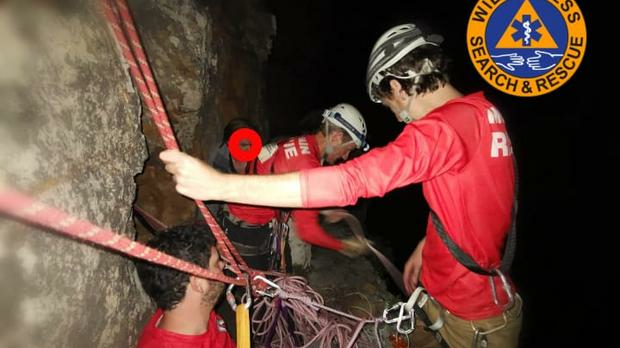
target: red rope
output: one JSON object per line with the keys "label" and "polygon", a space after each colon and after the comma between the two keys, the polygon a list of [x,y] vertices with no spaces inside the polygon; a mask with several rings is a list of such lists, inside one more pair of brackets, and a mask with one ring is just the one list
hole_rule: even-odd
{"label": "red rope", "polygon": [[245,284],[244,280],[228,277],[220,273],[214,273],[196,265],[171,256],[132,240],[111,230],[97,226],[86,220],[80,220],[58,209],[46,205],[16,191],[0,188],[0,212],[31,223],[49,228],[83,241],[88,241],[108,249],[115,250],[123,254],[169,267],[201,277],[241,285]]}
{"label": "red rope", "polygon": [[[136,84],[138,89],[163,140],[167,149],[179,149],[171,127],[152,72],[142,46],[129,9],[126,0],[102,0],[105,15],[114,33],[123,55],[130,68],[130,73]],[[243,270],[249,274],[251,278],[260,273],[248,267],[226,236],[210,212],[201,201],[195,200],[197,205],[217,240],[218,249],[224,258],[228,260],[233,270],[238,274]]]}
{"label": "red rope", "polygon": [[114,33],[116,40],[120,47],[122,55],[130,68],[130,73],[136,84],[139,92],[152,118],[167,149],[179,149],[177,142],[171,127],[162,101],[159,95],[158,90],[145,54],[143,50],[134,24],[126,3],[118,0],[102,0],[105,15]]}

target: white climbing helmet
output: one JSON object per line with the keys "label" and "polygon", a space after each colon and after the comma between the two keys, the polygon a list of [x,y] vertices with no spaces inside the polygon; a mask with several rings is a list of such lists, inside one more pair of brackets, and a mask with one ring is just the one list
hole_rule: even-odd
{"label": "white climbing helmet", "polygon": [[372,50],[370,57],[366,75],[367,89],[370,99],[376,103],[380,103],[380,99],[374,92],[382,80],[387,76],[394,76],[400,78],[411,78],[431,72],[425,72],[417,73],[413,71],[407,71],[406,76],[396,76],[385,71],[392,66],[410,52],[423,45],[429,44],[439,46],[443,40],[442,36],[433,34],[425,36],[419,28],[414,24],[410,23],[393,27],[384,33],[375,44]]}
{"label": "white climbing helmet", "polygon": [[323,118],[333,124],[345,130],[351,137],[357,148],[361,148],[365,151],[367,151],[369,147],[366,141],[367,131],[365,120],[359,111],[352,105],[345,103],[341,103],[329,109],[326,109],[323,113]]}

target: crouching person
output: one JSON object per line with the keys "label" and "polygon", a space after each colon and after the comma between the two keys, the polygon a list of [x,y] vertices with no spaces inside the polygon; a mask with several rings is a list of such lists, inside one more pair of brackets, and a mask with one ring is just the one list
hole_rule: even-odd
{"label": "crouching person", "polygon": [[[221,282],[201,278],[163,266],[139,260],[135,264],[143,288],[156,304],[158,308],[143,330],[137,348],[167,347],[165,348],[214,347],[231,348],[235,346],[222,321],[212,309],[218,301],[225,285]],[[204,225],[174,226],[150,240],[147,245],[175,257],[195,264],[216,273],[221,272],[224,265],[215,246],[215,240],[208,226]]]}

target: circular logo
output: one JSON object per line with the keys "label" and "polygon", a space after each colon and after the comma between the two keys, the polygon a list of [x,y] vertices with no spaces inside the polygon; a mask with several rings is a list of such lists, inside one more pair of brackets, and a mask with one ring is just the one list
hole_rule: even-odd
{"label": "circular logo", "polygon": [[232,133],[228,142],[228,148],[231,155],[235,160],[243,162],[251,161],[257,157],[261,150],[262,146],[262,140],[257,132],[249,128],[240,128]]}
{"label": "circular logo", "polygon": [[584,17],[574,0],[479,0],[473,10],[469,20],[467,35],[467,44],[470,57],[476,69],[485,80],[500,91],[517,96],[536,96],[548,93],[560,87],[574,75],[584,56],[586,45],[586,29]]}

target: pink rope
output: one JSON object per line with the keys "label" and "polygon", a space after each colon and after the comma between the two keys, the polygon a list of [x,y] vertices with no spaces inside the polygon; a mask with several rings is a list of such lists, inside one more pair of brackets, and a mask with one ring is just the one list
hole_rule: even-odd
{"label": "pink rope", "polygon": [[[151,115],[164,142],[166,148],[171,149],[179,149],[170,125],[164,108],[153,80],[148,63],[143,66],[139,66],[134,55],[132,48],[140,50],[141,55],[138,56],[138,61],[146,62],[146,58],[142,50],[140,45],[136,46],[129,43],[124,30],[123,24],[130,25],[129,33],[134,33],[129,35],[134,40],[138,40],[133,23],[121,22],[117,8],[112,0],[102,0],[103,7],[105,16],[113,32],[120,49],[122,55],[129,66],[130,73],[145,104]],[[152,91],[146,83],[148,83],[155,87]],[[141,69],[142,67],[146,73],[146,78]]]}
{"label": "pink rope", "polygon": [[58,209],[46,205],[16,191],[0,188],[0,212],[19,219],[38,225],[52,229],[66,235],[85,241],[91,242],[105,248],[117,251],[125,255],[141,259],[169,267],[201,277],[241,285],[245,284],[243,280],[231,278],[221,274],[212,272],[196,265],[171,256],[132,240],[111,230],[97,226],[88,221],[78,219]]}
{"label": "pink rope", "polygon": [[[265,296],[254,304],[254,309],[252,319],[252,329],[257,340],[270,340],[270,342],[263,342],[274,347],[306,348],[317,342],[320,347],[350,347],[357,346],[356,341],[365,325],[374,323],[377,342],[380,342],[377,326],[383,319],[365,319],[325,306],[322,297],[308,286],[307,282],[304,278],[296,276],[289,277],[283,276],[273,280],[280,287],[273,298]],[[303,345],[295,344],[293,334],[297,335],[303,339]],[[294,333],[289,332],[291,323],[295,329]],[[281,312],[287,310],[286,314]]]}
{"label": "pink rope", "polygon": [[[144,102],[161,136],[167,149],[179,149],[164,106],[158,91],[156,83],[138,34],[126,0],[101,0],[106,18],[120,47],[122,55],[129,66],[131,75]],[[218,250],[223,257],[228,260],[233,271],[238,274],[243,270],[250,274],[250,278],[261,273],[248,267],[244,260],[238,253],[203,202],[196,200],[197,205],[216,238]]]}

